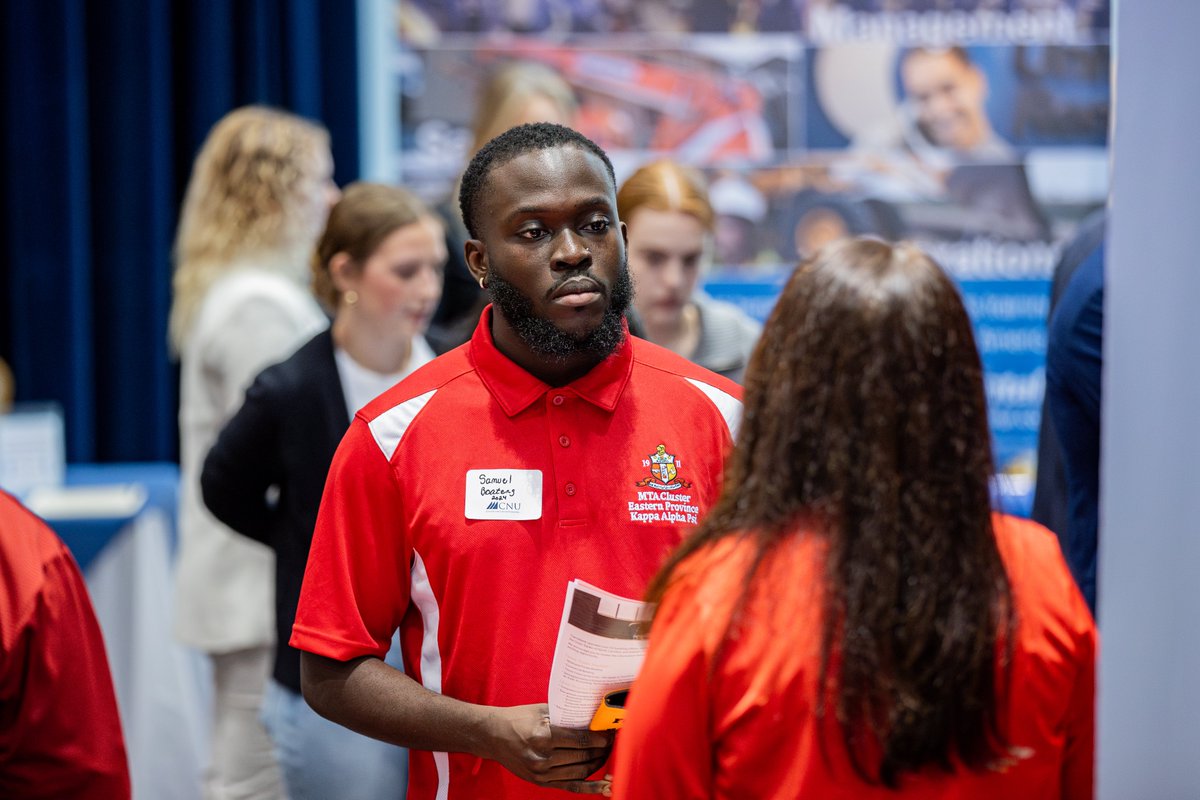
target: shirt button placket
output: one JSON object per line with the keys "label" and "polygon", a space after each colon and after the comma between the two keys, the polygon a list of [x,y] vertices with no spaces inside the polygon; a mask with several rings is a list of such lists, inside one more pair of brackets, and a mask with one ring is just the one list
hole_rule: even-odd
{"label": "shirt button placket", "polygon": [[559,492],[560,520],[580,520],[586,517],[582,507],[578,477],[579,461],[579,453],[567,453],[572,444],[571,438],[565,431],[571,428],[572,416],[567,412],[568,396],[563,393],[556,393],[548,397],[548,423],[551,432],[556,429],[560,432],[555,441],[553,461]]}

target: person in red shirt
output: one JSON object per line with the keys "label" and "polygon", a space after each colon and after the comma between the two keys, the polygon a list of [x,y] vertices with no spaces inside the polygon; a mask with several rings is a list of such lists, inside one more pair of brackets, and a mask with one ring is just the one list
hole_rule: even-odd
{"label": "person in red shirt", "polygon": [[[630,338],[624,316],[632,294],[612,167],[602,149],[570,128],[547,122],[515,127],[483,146],[463,175],[460,204],[471,238],[464,247],[469,268],[493,298],[469,342],[423,367],[359,411],[334,458],[323,496],[291,640],[302,652],[302,692],[318,713],[365,734],[410,748],[409,799],[554,798],[561,792],[604,793],[608,780],[587,780],[608,760],[612,735],[549,725],[547,700],[549,676],[568,583],[576,578],[623,597],[641,597],[650,578],[719,494],[723,462],[741,415],[740,387],[649,342]],[[398,626],[406,673],[381,661]]]}
{"label": "person in red shirt", "polygon": [[8,494],[0,491],[0,797],[16,800],[87,798],[94,800],[129,800],[131,787],[126,751],[110,672],[101,633],[81,574],[68,550],[48,526]]}
{"label": "person in red shirt", "polygon": [[1051,533],[1036,524],[991,512],[989,482],[993,470],[981,365],[968,317],[953,282],[915,247],[854,238],[830,245],[798,268],[782,293],[747,372],[745,423],[730,462],[723,493],[709,516],[652,582],[648,597],[659,601],[644,666],[631,691],[624,727],[618,736],[612,793],[623,800],[707,798],[1087,798],[1092,797],[1096,628]]}

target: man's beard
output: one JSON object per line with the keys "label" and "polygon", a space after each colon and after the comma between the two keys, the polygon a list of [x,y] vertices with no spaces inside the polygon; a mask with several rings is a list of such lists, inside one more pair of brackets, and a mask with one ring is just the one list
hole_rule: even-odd
{"label": "man's beard", "polygon": [[577,354],[589,354],[601,360],[616,350],[624,338],[623,318],[632,300],[633,286],[627,263],[624,259],[620,272],[609,290],[608,307],[597,327],[580,338],[562,331],[550,320],[535,314],[531,300],[515,286],[506,280],[494,268],[489,274],[487,288],[493,302],[519,337],[530,350],[554,361],[563,361]]}

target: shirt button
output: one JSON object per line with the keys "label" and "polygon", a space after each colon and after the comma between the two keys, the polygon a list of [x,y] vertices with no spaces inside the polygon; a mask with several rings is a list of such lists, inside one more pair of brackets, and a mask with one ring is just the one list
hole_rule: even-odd
{"label": "shirt button", "polygon": [[557,406],[561,406],[564,403],[565,399],[563,395],[555,395],[552,400],[553,404]]}
{"label": "shirt button", "polygon": [[559,437],[559,444],[565,448],[570,446],[570,438],[564,435]]}
{"label": "shirt button", "polygon": [[569,496],[574,496],[576,493],[576,486],[572,483],[567,483],[564,488],[565,494]]}

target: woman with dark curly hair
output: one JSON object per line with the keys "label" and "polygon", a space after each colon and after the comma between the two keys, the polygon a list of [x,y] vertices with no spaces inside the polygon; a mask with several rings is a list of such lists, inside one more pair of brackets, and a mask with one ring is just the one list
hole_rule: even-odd
{"label": "woman with dark curly hair", "polygon": [[993,469],[981,364],[966,311],[952,280],[918,248],[860,238],[829,245],[799,267],[784,290],[747,370],[744,423],[727,471],[722,497],[698,530],[665,565],[648,592],[659,605],[642,674],[633,688],[626,726],[618,738],[614,793],[621,798],[900,797],[945,798],[1082,798],[1092,796],[1096,630],[1051,533],[1034,524],[992,512],[989,485]]}

